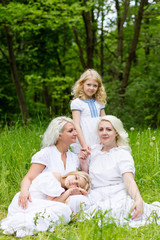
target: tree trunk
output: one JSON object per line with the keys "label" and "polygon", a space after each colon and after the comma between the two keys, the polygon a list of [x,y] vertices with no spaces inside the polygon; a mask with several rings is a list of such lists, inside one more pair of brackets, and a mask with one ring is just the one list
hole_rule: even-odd
{"label": "tree trunk", "polygon": [[[87,58],[87,68],[93,68],[93,48],[94,50],[93,42],[93,38],[92,23],[91,16],[89,11],[83,11],[82,14],[85,26],[86,32],[86,42]],[[87,0],[86,0],[83,1],[85,7],[86,5],[86,4]]]}
{"label": "tree trunk", "polygon": [[104,72],[104,14],[103,5],[102,8],[102,12],[101,27],[101,32],[100,39],[101,43],[100,48],[100,63],[101,75],[103,78]]}
{"label": "tree trunk", "polygon": [[[148,32],[149,26],[149,19],[148,14],[145,14],[145,21],[144,19],[145,23],[145,56],[146,60],[145,71],[147,74],[149,71],[149,57],[148,59],[150,52],[150,48],[149,44],[151,36],[150,37]],[[148,0],[146,0],[146,4],[148,4]]]}
{"label": "tree trunk", "polygon": [[85,71],[86,67],[86,66],[83,55],[83,50],[79,40],[76,28],[73,26],[72,27],[75,38],[75,40],[79,49],[80,56],[80,60],[83,68]]}
{"label": "tree trunk", "polygon": [[118,79],[122,81],[123,76],[121,71],[121,67],[123,63],[123,29],[124,23],[126,19],[129,6],[129,0],[125,0],[124,5],[124,9],[123,14],[121,14],[121,10],[119,5],[119,1],[117,0],[115,0],[116,5],[117,17],[117,22],[118,36],[118,40],[117,55],[118,59],[117,60],[118,66],[116,70],[114,75],[114,79],[116,80]]}
{"label": "tree trunk", "polygon": [[128,86],[128,81],[131,68],[132,62],[134,58],[136,51],[136,47],[137,45],[140,32],[140,30],[143,14],[144,8],[146,1],[147,0],[141,0],[138,12],[137,18],[135,23],[134,34],[133,40],[132,42],[131,49],[130,49],[126,64],[124,71],[122,83],[120,91],[121,96],[119,97],[122,99],[124,98],[124,94],[126,90],[127,84]]}
{"label": "tree trunk", "polygon": [[9,55],[9,60],[11,72],[12,77],[14,85],[15,85],[17,95],[21,112],[22,116],[22,117],[24,124],[27,124],[27,122],[29,118],[29,116],[25,99],[21,84],[19,79],[18,74],[16,63],[16,60],[13,49],[13,42],[12,37],[9,31],[9,29],[7,26],[5,29],[6,33],[7,43]]}

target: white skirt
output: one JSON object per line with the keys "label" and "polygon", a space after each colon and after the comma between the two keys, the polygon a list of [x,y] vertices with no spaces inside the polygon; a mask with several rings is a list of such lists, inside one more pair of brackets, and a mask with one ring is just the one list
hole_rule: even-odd
{"label": "white skirt", "polygon": [[61,218],[65,222],[69,222],[72,211],[71,210],[66,204],[58,202],[40,199],[38,199],[32,198],[32,202],[28,202],[28,205],[27,209],[22,209],[22,208],[18,206],[18,198],[19,194],[16,194],[11,203],[8,209],[8,213],[7,217],[0,222],[0,229],[4,230],[3,233],[6,234],[14,234],[18,237],[23,237],[27,235],[32,235],[37,232],[42,231],[48,231],[46,230],[53,232],[56,224],[61,223]]}
{"label": "white skirt", "polygon": [[104,218],[103,222],[113,222],[113,221],[119,226],[124,226],[124,225],[135,228],[149,224],[154,221],[156,224],[160,224],[160,202],[154,202],[151,204],[143,203],[143,213],[141,217],[132,221],[131,217],[133,213],[130,212],[130,211],[134,203],[134,200],[129,196],[124,197],[126,198],[122,198],[117,201],[116,195],[113,199],[109,198],[103,201],[99,201],[95,204],[91,206],[86,210],[85,211],[85,215],[86,219],[91,219],[97,212],[99,210],[105,215]]}

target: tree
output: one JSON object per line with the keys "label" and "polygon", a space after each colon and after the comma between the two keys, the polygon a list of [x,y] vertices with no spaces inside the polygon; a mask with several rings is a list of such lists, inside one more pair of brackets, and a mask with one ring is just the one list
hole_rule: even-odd
{"label": "tree", "polygon": [[138,43],[139,33],[140,35],[140,30],[142,22],[143,15],[145,4],[146,6],[147,1],[145,0],[141,0],[140,3],[140,4],[136,18],[135,22],[134,31],[133,39],[131,45],[131,46],[126,63],[123,74],[123,78],[121,87],[120,92],[121,95],[124,95],[126,88],[128,84],[128,81],[131,68],[131,65],[135,55],[136,49]]}
{"label": "tree", "polygon": [[[5,55],[2,49],[0,49],[4,56],[6,56],[7,59],[10,65],[11,73],[13,82],[15,86],[18,99],[22,116],[22,118],[25,124],[26,124],[29,118],[29,116],[25,99],[23,91],[20,80],[18,74],[16,60],[15,53],[14,55],[13,42],[12,35],[10,29],[7,25],[8,25],[6,20],[4,18],[3,23],[4,29],[6,37],[7,44],[8,50],[8,56]],[[1,1],[3,5],[3,9],[5,9],[5,5],[3,0],[1,0]]]}

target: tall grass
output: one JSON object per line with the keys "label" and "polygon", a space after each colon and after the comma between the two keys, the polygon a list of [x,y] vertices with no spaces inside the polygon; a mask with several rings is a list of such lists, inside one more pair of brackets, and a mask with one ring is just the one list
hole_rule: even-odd
{"label": "tall grass", "polygon": [[39,123],[40,124],[25,126],[27,127],[19,126],[18,124],[11,128],[5,127],[0,133],[0,180],[1,178],[0,185],[0,204],[5,204],[5,206],[9,204],[12,198],[16,192],[20,190],[20,183],[24,176],[27,172],[30,166],[31,156],[40,149],[41,137],[44,131],[43,126]]}
{"label": "tall grass", "polygon": [[[7,216],[7,208],[16,192],[20,191],[20,183],[30,166],[31,156],[40,149],[41,137],[46,127],[40,121],[36,124],[31,124],[25,127],[23,127],[18,124],[11,128],[5,127],[0,133],[0,220]],[[154,130],[150,129],[129,131],[130,142],[135,163],[136,171],[135,177],[144,201],[148,203],[155,201],[160,201],[160,129]],[[104,239],[160,239],[159,235],[160,227],[153,223],[151,225],[134,229],[118,227],[113,223],[103,223],[99,226],[99,217],[97,216],[96,218],[82,222],[77,221],[74,219],[67,225],[57,226],[54,233],[37,233],[34,237],[28,236],[23,239],[50,239],[81,240],[88,240],[93,239],[97,240]],[[4,236],[0,231],[0,239],[16,239],[12,236]]]}

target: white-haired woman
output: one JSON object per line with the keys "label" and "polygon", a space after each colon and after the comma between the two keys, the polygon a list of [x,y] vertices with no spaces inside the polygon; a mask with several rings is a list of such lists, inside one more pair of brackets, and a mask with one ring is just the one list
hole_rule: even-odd
{"label": "white-haired woman", "polygon": [[[81,163],[81,169],[89,173],[91,180],[92,190],[88,197],[92,206],[86,211],[88,214],[92,213],[92,217],[97,210],[100,209],[108,216],[115,220],[118,224],[122,225],[128,223],[130,226],[135,227],[141,226],[152,221],[155,217],[152,213],[156,211],[157,216],[160,216],[160,203],[157,202],[153,204],[144,203],[134,179],[135,169],[130,147],[128,141],[129,143],[128,135],[123,126],[121,120],[114,116],[109,115],[101,117],[98,126],[98,132],[101,144],[93,145],[90,154],[87,160],[88,152],[85,148],[82,150],[79,156]],[[87,197],[84,197],[84,202],[85,200]]]}
{"label": "white-haired woman", "polygon": [[4,234],[13,234],[18,237],[23,237],[27,235],[32,235],[38,232],[43,231],[49,231],[53,232],[56,224],[61,223],[61,218],[65,222],[70,222],[70,217],[72,212],[70,208],[65,204],[70,196],[75,190],[80,189],[86,195],[90,189],[90,180],[89,176],[86,172],[80,171],[74,171],[70,172],[64,176],[56,172],[44,172],[40,174],[33,180],[29,190],[32,197],[32,202],[29,202],[27,209],[22,209],[18,204],[18,200],[19,192],[15,195],[8,209],[8,213],[7,217],[0,222],[0,229],[2,229]]}
{"label": "white-haired woman", "polygon": [[25,209],[28,204],[28,200],[32,201],[29,191],[29,188],[34,178],[38,176],[42,171],[46,171],[59,172],[63,176],[69,172],[78,170],[79,165],[79,161],[77,156],[69,150],[69,146],[73,143],[75,143],[77,134],[73,120],[68,117],[63,116],[55,118],[51,121],[43,136],[42,145],[42,149],[38,152],[32,157],[31,166],[28,172],[24,178],[21,183],[21,192],[19,196],[19,206]]}

